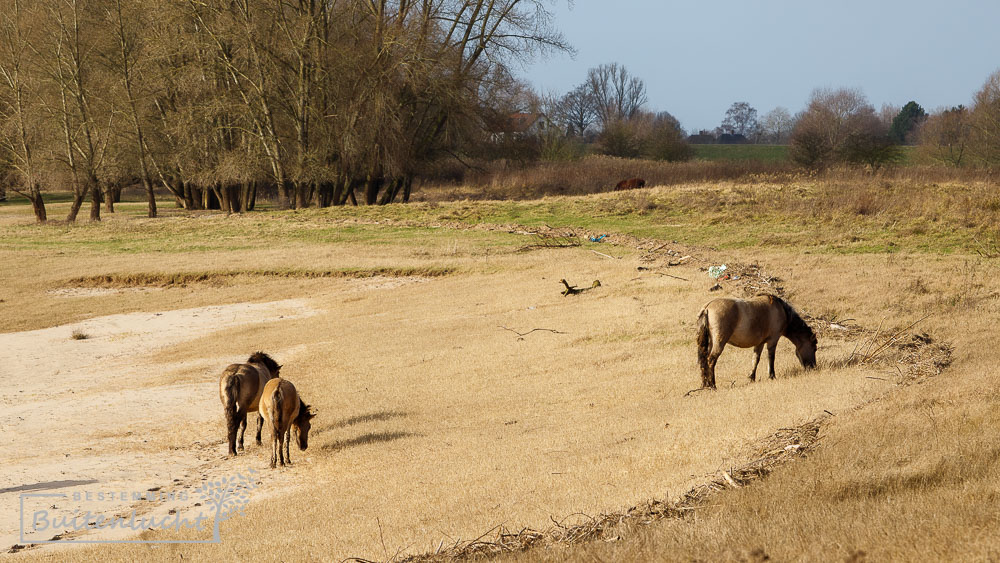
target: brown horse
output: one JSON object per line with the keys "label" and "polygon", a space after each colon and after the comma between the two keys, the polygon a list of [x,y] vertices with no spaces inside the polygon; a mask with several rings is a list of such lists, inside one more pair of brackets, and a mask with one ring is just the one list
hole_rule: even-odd
{"label": "brown horse", "polygon": [[775,379],[774,361],[776,348],[779,340],[783,335],[796,346],[796,354],[802,366],[808,369],[816,367],[817,338],[811,328],[787,302],[777,296],[763,294],[747,300],[726,298],[716,299],[708,303],[699,314],[697,341],[703,388],[715,389],[715,365],[727,343],[742,348],[754,348],[755,358],[749,379],[755,381],[757,368],[763,348],[767,345],[769,361],[769,378]]}
{"label": "brown horse", "polygon": [[645,187],[646,183],[644,179],[638,178],[628,178],[630,179],[623,180],[616,185],[615,191],[620,191],[625,190],[636,189]]}
{"label": "brown horse", "polygon": [[[265,383],[273,378],[278,377],[281,366],[265,353],[256,351],[245,364],[231,364],[224,371],[219,381],[220,397],[224,407],[227,428],[229,455],[237,456],[237,433],[240,452],[244,450],[244,438],[248,413],[258,411],[258,405]],[[258,420],[256,442],[260,446],[263,420],[258,412]]]}
{"label": "brown horse", "polygon": [[282,466],[291,464],[289,446],[291,439],[291,429],[295,428],[300,450],[306,450],[308,445],[308,435],[311,425],[311,421],[316,412],[303,402],[292,383],[282,378],[276,378],[267,382],[262,393],[260,411],[272,429],[272,449],[271,468],[275,467],[279,459]]}

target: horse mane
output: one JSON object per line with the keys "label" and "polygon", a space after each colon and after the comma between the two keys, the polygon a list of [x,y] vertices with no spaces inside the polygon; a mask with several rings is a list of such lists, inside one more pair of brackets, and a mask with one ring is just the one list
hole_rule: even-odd
{"label": "horse mane", "polygon": [[300,420],[306,417],[313,418],[309,411],[311,407],[308,405],[300,398],[299,413],[297,418]]}
{"label": "horse mane", "polygon": [[775,296],[771,296],[783,306],[788,321],[784,333],[785,336],[789,337],[804,336],[810,339],[815,339],[815,334],[812,329],[790,304],[780,297]]}
{"label": "horse mane", "polygon": [[256,363],[263,364],[273,376],[277,376],[281,366],[267,354],[261,351],[257,351],[250,356],[247,363]]}

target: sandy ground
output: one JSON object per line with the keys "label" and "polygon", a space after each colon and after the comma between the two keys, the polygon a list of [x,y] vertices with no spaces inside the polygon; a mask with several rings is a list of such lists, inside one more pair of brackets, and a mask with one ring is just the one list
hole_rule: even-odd
{"label": "sandy ground", "polygon": [[[4,406],[0,418],[0,458],[5,460],[0,480],[0,547],[18,543],[19,496],[22,492],[71,494],[81,491],[144,491],[156,487],[190,487],[209,476],[219,448],[214,442],[197,442],[190,446],[163,451],[143,451],[147,433],[166,432],[179,425],[214,423],[220,406],[214,376],[220,366],[246,359],[238,357],[206,357],[199,361],[149,365],[147,357],[155,351],[235,326],[303,318],[316,313],[304,300],[296,299],[264,303],[204,307],[171,311],[104,316],[77,323],[40,330],[0,334],[0,400]],[[193,369],[205,372],[204,382],[193,384],[157,384],[157,380],[176,371]],[[294,359],[295,349],[280,351],[286,361]],[[101,504],[110,509],[126,508],[129,503]],[[87,338],[73,339],[74,332]]]}

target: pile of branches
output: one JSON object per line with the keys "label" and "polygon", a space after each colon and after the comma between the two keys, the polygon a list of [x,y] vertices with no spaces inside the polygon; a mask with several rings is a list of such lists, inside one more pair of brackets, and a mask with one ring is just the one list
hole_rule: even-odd
{"label": "pile of branches", "polygon": [[880,366],[893,368],[901,378],[901,383],[908,383],[921,378],[938,375],[952,363],[953,346],[946,342],[938,342],[925,332],[911,334],[909,330],[927,317],[925,317],[902,329],[893,331],[883,331],[881,324],[870,336],[859,342],[846,361],[844,365],[857,365],[873,367]]}
{"label": "pile of branches", "polygon": [[576,247],[581,245],[580,239],[577,233],[571,229],[556,230],[545,225],[545,227],[530,231],[509,231],[514,233],[529,235],[534,238],[534,242],[517,248],[517,252],[525,252],[530,250],[556,248],[563,248]]}

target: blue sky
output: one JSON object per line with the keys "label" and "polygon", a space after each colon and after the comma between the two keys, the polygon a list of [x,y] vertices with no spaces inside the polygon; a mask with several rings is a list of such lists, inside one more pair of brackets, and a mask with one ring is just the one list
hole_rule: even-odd
{"label": "blue sky", "polygon": [[903,1],[899,0],[705,0],[671,1],[617,0],[613,1],[577,0],[571,9],[564,0],[554,6],[555,24],[577,50],[577,56],[553,55],[524,69],[523,76],[542,92],[563,93],[584,80],[588,68],[617,60],[646,82],[650,109],[670,111],[688,131],[715,128],[732,102],[747,101],[762,114],[779,105],[794,113],[804,108],[808,96],[816,87],[859,87],[878,110],[884,102],[900,106],[913,99],[929,111],[938,107],[967,104],[992,72],[1000,68],[1000,0]]}

